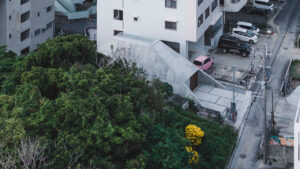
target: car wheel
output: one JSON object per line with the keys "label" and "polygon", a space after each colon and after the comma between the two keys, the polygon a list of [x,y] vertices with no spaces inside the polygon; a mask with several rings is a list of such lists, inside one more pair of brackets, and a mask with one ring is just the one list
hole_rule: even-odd
{"label": "car wheel", "polygon": [[249,40],[249,43],[254,44],[254,41],[253,40]]}
{"label": "car wheel", "polygon": [[242,52],[242,56],[245,57],[248,55],[247,52]]}
{"label": "car wheel", "polygon": [[223,53],[227,53],[227,49],[225,48],[222,49]]}

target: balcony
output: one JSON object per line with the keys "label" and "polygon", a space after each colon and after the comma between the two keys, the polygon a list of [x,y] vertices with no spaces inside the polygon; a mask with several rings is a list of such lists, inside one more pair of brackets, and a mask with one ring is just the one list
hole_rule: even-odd
{"label": "balcony", "polygon": [[248,0],[225,0],[225,6],[224,4],[225,11],[230,12],[238,12],[246,5],[247,1]]}

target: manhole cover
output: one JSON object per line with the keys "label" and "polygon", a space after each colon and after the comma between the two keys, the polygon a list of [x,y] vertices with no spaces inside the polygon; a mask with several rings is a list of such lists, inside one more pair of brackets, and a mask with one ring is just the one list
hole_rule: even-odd
{"label": "manhole cover", "polygon": [[247,157],[246,156],[245,154],[240,154],[239,157],[243,159]]}

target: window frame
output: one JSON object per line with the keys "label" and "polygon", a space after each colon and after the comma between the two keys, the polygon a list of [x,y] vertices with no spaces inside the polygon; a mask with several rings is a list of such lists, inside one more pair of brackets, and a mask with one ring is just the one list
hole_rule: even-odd
{"label": "window frame", "polygon": [[165,0],[165,8],[176,9],[177,9],[177,0]]}
{"label": "window frame", "polygon": [[[176,31],[177,29],[177,22],[171,21],[165,21],[165,29],[168,30],[172,30]],[[170,25],[175,24],[172,26]]]}

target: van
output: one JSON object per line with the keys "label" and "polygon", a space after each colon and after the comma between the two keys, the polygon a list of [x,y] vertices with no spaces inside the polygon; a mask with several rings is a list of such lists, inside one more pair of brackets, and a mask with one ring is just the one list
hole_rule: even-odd
{"label": "van", "polygon": [[251,31],[246,29],[240,28],[233,28],[232,32],[232,36],[233,36],[241,40],[241,41],[248,42],[252,44],[257,43],[258,41],[258,36],[256,35]]}
{"label": "van", "polygon": [[251,23],[239,21],[238,23],[237,21],[237,27],[240,28],[246,29],[252,31],[254,33],[256,34],[254,35],[258,35],[258,34],[260,30],[260,29],[256,27],[256,26]]}
{"label": "van", "polygon": [[240,41],[238,38],[227,35],[222,35],[218,43],[218,47],[225,53],[229,51],[235,53],[239,53],[244,57],[248,56],[251,52],[251,47],[248,45]]}
{"label": "van", "polygon": [[265,9],[270,12],[273,11],[273,4],[268,1],[270,0],[254,0],[253,5],[254,8],[258,8]]}

